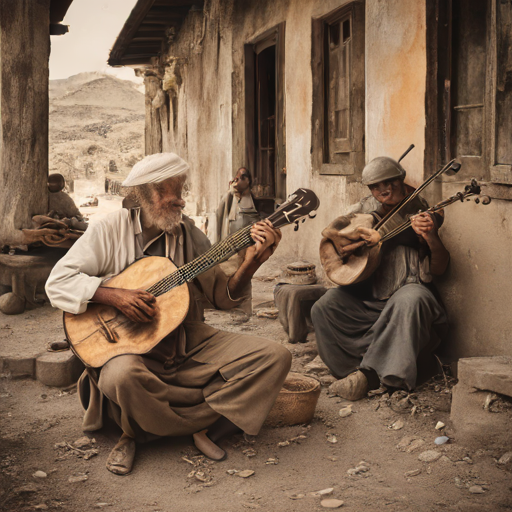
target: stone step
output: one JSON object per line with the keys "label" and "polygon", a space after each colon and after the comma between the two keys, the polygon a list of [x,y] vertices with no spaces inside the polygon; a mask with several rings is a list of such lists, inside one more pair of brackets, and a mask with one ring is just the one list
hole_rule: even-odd
{"label": "stone step", "polygon": [[50,352],[36,353],[32,355],[14,356],[0,355],[0,373],[7,377],[14,378],[33,378],[48,386],[57,387],[65,387],[69,386],[77,381],[84,368],[83,363],[75,356],[71,350],[57,352]]}

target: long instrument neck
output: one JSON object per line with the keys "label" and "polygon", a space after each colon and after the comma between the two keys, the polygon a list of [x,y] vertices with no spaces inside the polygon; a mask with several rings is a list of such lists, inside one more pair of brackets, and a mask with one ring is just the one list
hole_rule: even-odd
{"label": "long instrument neck", "polygon": [[252,226],[248,226],[241,229],[214,245],[207,251],[190,262],[182,266],[175,271],[148,288],[147,291],[157,297],[171,290],[171,289],[191,281],[201,274],[245,248],[254,243],[250,233]]}

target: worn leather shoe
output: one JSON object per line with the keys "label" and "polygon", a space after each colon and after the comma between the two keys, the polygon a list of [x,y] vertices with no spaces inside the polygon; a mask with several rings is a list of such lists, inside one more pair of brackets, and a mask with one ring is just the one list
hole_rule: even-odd
{"label": "worn leather shoe", "polygon": [[136,446],[135,444],[135,440],[125,434],[123,434],[118,442],[109,455],[106,464],[107,469],[111,472],[118,475],[125,475],[131,472],[133,466],[135,455]]}
{"label": "worn leather shoe", "polygon": [[369,388],[368,381],[365,375],[359,370],[346,377],[335,382],[329,387],[329,392],[347,400],[356,401],[362,399],[367,395]]}

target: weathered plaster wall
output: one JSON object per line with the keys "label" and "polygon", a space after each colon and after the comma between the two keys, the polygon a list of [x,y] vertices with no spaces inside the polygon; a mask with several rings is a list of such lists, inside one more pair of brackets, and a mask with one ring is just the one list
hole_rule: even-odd
{"label": "weathered plaster wall", "polygon": [[[272,262],[288,262],[303,258],[318,264],[318,247],[322,229],[349,205],[366,195],[366,189],[357,183],[348,183],[345,177],[319,175],[311,163],[312,78],[311,73],[311,19],[328,13],[346,3],[341,0],[262,1],[256,2],[230,1],[212,0],[205,19],[202,12],[190,13],[169,55],[185,59],[181,69],[183,82],[177,89],[177,129],[170,144],[192,164],[192,193],[188,211],[203,215],[214,212],[230,178],[244,162],[237,152],[244,143],[244,132],[238,129],[244,122],[244,67],[243,45],[280,23],[285,21],[285,96],[287,189],[289,193],[300,187],[310,187],[320,196],[321,204],[317,218],[302,225],[298,233],[289,228],[283,230],[283,240]],[[426,21],[425,3],[406,0],[366,0],[366,161],[382,154],[398,158],[412,142],[416,147],[403,162],[408,172],[408,180],[414,185],[420,184],[433,169],[425,169]],[[512,297],[507,281],[512,257],[511,202],[495,201],[491,205],[457,204],[448,208],[442,236],[453,256],[449,271],[439,284],[449,311],[453,329],[446,352],[454,356],[512,354],[512,317],[507,313]],[[443,198],[457,191],[461,186],[444,184]]]}
{"label": "weathered plaster wall", "polygon": [[425,144],[425,94],[426,72],[426,11],[424,2],[405,0],[366,0],[366,138],[367,160],[384,155],[398,159],[411,143],[416,147],[403,161],[404,166],[408,172],[408,181],[415,186],[423,182],[423,167]]}
{"label": "weathered plaster wall", "polygon": [[[472,203],[457,203],[446,209],[446,222],[442,230],[442,237],[451,254],[450,268],[439,284],[441,292],[449,313],[451,329],[450,342],[446,348],[447,354],[454,357],[505,355],[512,355],[512,316],[509,311],[512,303],[512,288],[510,284],[510,273],[512,266],[512,201],[493,200],[490,205],[485,206]],[[464,185],[445,185],[443,187],[443,195],[447,197],[461,190]]]}
{"label": "weathered plaster wall", "polygon": [[48,173],[48,62],[50,49],[49,24],[49,0],[20,0],[15,2],[2,2],[0,14],[0,80],[1,84],[0,105],[1,114],[0,121],[0,245],[7,244],[16,245],[24,241],[20,229],[31,227],[32,215],[47,213],[48,203],[48,193],[46,185]]}
{"label": "weathered plaster wall", "polygon": [[315,220],[302,225],[298,234],[290,228],[285,229],[283,241],[274,259],[286,260],[304,258],[318,263],[318,248],[321,230],[337,215],[366,192],[357,183],[348,186],[343,176],[320,176],[317,171],[312,169],[310,151],[311,141],[312,88],[311,65],[311,18],[324,15],[348,2],[331,0],[320,3],[311,0],[296,2],[266,0],[252,3],[236,2],[232,4],[212,1],[206,15],[206,30],[203,35],[204,19],[202,13],[191,13],[182,28],[175,43],[170,49],[169,56],[187,59],[182,68],[183,83],[178,92],[178,128],[174,135],[177,142],[175,147],[192,165],[191,195],[188,207],[190,213],[209,215],[211,219],[221,197],[227,189],[228,182],[239,166],[246,165],[242,158],[232,157],[232,140],[238,138],[243,148],[245,136],[238,128],[244,124],[244,45],[281,22],[286,22],[285,37],[285,99],[287,170],[287,192],[291,193],[299,187],[310,187],[321,197],[321,207]]}

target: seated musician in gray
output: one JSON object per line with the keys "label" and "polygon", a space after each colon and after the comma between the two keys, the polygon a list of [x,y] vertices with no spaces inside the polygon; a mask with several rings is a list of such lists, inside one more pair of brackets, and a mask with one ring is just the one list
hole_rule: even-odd
{"label": "seated musician in gray", "polygon": [[[378,388],[381,383],[389,388],[414,389],[417,381],[418,362],[425,356],[432,358],[432,352],[447,330],[447,316],[432,283],[432,275],[444,274],[449,262],[449,254],[438,235],[438,228],[442,222],[442,215],[423,213],[412,218],[412,226],[397,236],[383,243],[378,267],[371,277],[360,283],[331,289],[313,305],[312,316],[320,356],[337,380],[331,386],[330,391],[348,400],[358,400],[366,396],[369,390]],[[348,213],[372,213],[374,225],[414,190],[404,183],[406,172],[398,162],[386,157],[377,157],[363,169],[362,182],[369,187],[371,195],[352,207]],[[400,222],[429,206],[419,195],[397,215]],[[364,238],[369,239],[376,234],[374,229],[362,228]],[[342,256],[351,256],[349,251]]]}
{"label": "seated musician in gray", "polygon": [[[222,437],[240,430],[252,436],[258,433],[282,386],[291,364],[291,354],[283,346],[266,339],[220,331],[204,323],[201,305],[205,298],[219,310],[237,307],[239,292],[251,279],[254,273],[271,255],[281,239],[281,233],[266,220],[253,225],[251,234],[256,243],[247,249],[245,259],[238,271],[228,278],[218,265],[202,274],[189,284],[190,308],[185,321],[146,355],[121,355],[110,360],[100,369],[88,368],[79,380],[79,396],[85,411],[83,427],[87,432],[99,429],[104,425],[104,412],[118,424],[123,433],[107,460],[107,470],[123,476],[131,471],[135,453],[135,442],[152,440],[162,436],[179,436],[192,434],[197,448],[213,460],[222,460],[226,453],[217,444]],[[141,208],[120,209],[93,223],[54,268],[46,284],[46,292],[53,306],[74,314],[84,312],[91,301],[116,307],[133,322],[150,322],[157,312],[155,298],[146,291],[99,287],[105,278],[119,273],[136,260],[146,255],[168,257],[179,267],[205,252],[210,244],[206,237],[183,212],[182,190],[187,176],[188,164],[172,152],[148,156],[134,166],[123,185],[128,187]]]}

